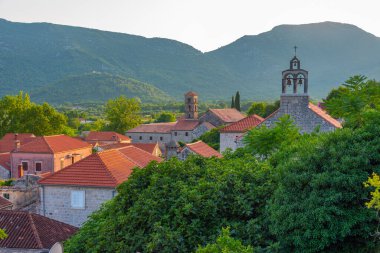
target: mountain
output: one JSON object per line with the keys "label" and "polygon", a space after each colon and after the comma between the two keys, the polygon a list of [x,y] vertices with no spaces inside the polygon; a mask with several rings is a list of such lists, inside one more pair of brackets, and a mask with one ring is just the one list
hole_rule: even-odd
{"label": "mountain", "polygon": [[[269,100],[278,98],[280,94],[281,72],[289,66],[289,61],[293,56],[293,46],[297,45],[299,49],[297,55],[300,59],[302,67],[309,70],[309,84],[311,97],[322,98],[332,89],[354,74],[364,74],[372,78],[380,79],[380,38],[374,36],[353,25],[329,22],[301,25],[281,25],[259,35],[245,36],[230,44],[213,51],[205,53],[181,42],[160,38],[152,38],[97,30],[44,23],[16,23],[0,19],[0,95],[16,93],[20,90],[29,92],[40,101],[50,101],[53,93],[56,97],[55,101],[65,101],[69,102],[83,100],[89,101],[102,100],[121,92],[138,96],[144,101],[154,102],[159,97],[182,100],[183,94],[190,89],[199,92],[201,100],[212,99],[227,99],[239,89],[243,99]],[[142,87],[138,93],[131,92],[131,88],[122,88],[117,85],[135,82],[134,87]],[[107,95],[94,92],[92,84],[96,87],[110,86]],[[76,90],[70,96],[70,90]],[[94,81],[99,76],[99,82]]]}
{"label": "mountain", "polygon": [[47,86],[38,88],[31,91],[30,95],[32,100],[38,102],[47,102],[51,104],[61,104],[65,102],[80,103],[89,102],[106,101],[121,95],[132,98],[138,98],[142,101],[148,103],[162,103],[175,100],[168,95],[168,94],[149,84],[132,79],[106,73],[93,72],[81,75],[71,76]]}

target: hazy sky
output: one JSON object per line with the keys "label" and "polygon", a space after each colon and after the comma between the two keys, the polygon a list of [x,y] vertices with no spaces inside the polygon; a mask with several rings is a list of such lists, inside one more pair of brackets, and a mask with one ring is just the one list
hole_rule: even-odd
{"label": "hazy sky", "polygon": [[0,17],[11,21],[28,22],[46,22],[86,27],[146,36],[147,37],[161,37],[175,39],[191,45],[203,51],[209,51],[229,43],[244,35],[252,35],[267,31],[280,24],[299,24],[326,21],[334,21],[354,24],[375,35],[380,37],[380,0],[247,0],[93,0],[0,0]]}

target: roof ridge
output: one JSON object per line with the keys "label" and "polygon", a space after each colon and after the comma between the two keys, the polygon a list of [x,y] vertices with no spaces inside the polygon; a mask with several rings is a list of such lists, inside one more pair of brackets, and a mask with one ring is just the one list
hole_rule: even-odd
{"label": "roof ridge", "polygon": [[[129,157],[126,154],[122,153],[118,148],[117,151],[118,151],[130,161],[139,167],[145,167],[143,166],[142,166],[137,162],[133,159]],[[129,146],[127,146],[119,149],[125,149],[129,148],[131,149],[135,148],[143,152],[143,153],[147,153],[148,155],[153,156],[152,154],[144,150],[132,145]]]}
{"label": "roof ridge", "polygon": [[204,143],[202,140],[198,140],[198,141],[191,143],[187,143],[184,145],[190,145],[202,142]]}
{"label": "roof ridge", "polygon": [[27,215],[29,219],[31,224],[31,228],[36,239],[38,246],[38,247],[42,249],[43,247],[43,245],[41,239],[39,235],[32,216],[28,211],[27,214]]}
{"label": "roof ridge", "polygon": [[[97,153],[96,154],[99,158],[101,163],[105,166],[107,174],[112,178],[116,186],[118,183],[118,181],[117,180],[111,172],[109,168],[103,161],[100,156],[101,153],[104,153],[102,152]],[[109,150],[104,150],[106,151],[110,151],[105,153],[109,153],[111,151],[119,153],[122,153],[115,149],[111,149]],[[135,164],[134,161],[133,163]]]}
{"label": "roof ridge", "polygon": [[[42,138],[46,143],[51,152],[54,153],[54,151],[46,139],[46,136],[42,136]],[[57,136],[59,135],[55,135],[53,136]]]}

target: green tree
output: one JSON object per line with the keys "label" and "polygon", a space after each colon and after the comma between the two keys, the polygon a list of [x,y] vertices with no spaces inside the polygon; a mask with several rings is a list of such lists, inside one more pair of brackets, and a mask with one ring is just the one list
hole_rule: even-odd
{"label": "green tree", "polygon": [[217,128],[214,128],[209,131],[206,132],[197,139],[195,140],[201,140],[216,150],[219,150],[220,146],[220,129],[221,127]]}
{"label": "green tree", "polygon": [[278,99],[277,101],[273,103],[257,102],[253,102],[249,109],[248,110],[247,114],[249,115],[256,114],[264,118],[265,118],[278,109],[280,105],[280,101]]}
{"label": "green tree", "polygon": [[232,96],[231,103],[231,108],[235,108],[235,103],[234,96]]}
{"label": "green tree", "polygon": [[107,128],[112,131],[115,131],[121,134],[125,134],[126,131],[137,126],[141,123],[140,108],[140,103],[137,99],[131,98],[131,99],[121,96],[115,99],[110,100],[106,103],[105,114],[106,114],[106,118],[109,122]]}
{"label": "green tree", "polygon": [[176,115],[174,113],[168,112],[163,112],[157,117],[158,118],[154,121],[158,123],[161,122],[175,122],[176,120]]}
{"label": "green tree", "polygon": [[252,253],[254,252],[252,247],[250,246],[244,246],[241,242],[240,240],[235,239],[230,236],[230,229],[228,226],[227,228],[223,228],[221,234],[217,239],[215,243],[206,245],[205,247],[199,247],[196,251],[196,253]]}
{"label": "green tree", "polygon": [[240,102],[240,95],[239,91],[237,91],[235,97],[235,108],[239,111],[241,111]]}
{"label": "green tree", "polygon": [[0,99],[0,137],[7,133],[13,132],[26,133],[33,133],[36,135],[47,135],[63,133],[66,129],[66,117],[62,114],[58,112],[52,107],[46,103],[39,105],[31,102],[28,95],[21,92],[15,96],[6,96]]}
{"label": "green tree", "polygon": [[65,245],[66,252],[191,252],[196,250],[197,246],[215,242],[221,227],[229,226],[234,233],[234,238],[241,240],[245,244],[265,248],[272,243],[272,238],[268,233],[268,224],[264,215],[266,202],[270,197],[274,189],[271,178],[271,170],[264,164],[260,164],[251,154],[241,154],[240,158],[233,154],[227,154],[224,159],[195,157],[190,157],[184,162],[174,159],[158,164],[153,162],[145,168],[135,170],[128,180],[119,186],[117,196],[91,216],[78,233],[73,236]]}
{"label": "green tree", "polygon": [[243,141],[246,145],[246,149],[253,153],[261,156],[265,158],[278,150],[283,146],[291,143],[300,137],[299,129],[293,124],[293,121],[289,115],[285,115],[280,117],[278,122],[276,122],[274,128],[268,128],[264,125],[258,128],[254,128],[247,133],[244,137]]}
{"label": "green tree", "polygon": [[6,239],[8,236],[5,230],[4,229],[0,229],[0,240]]}
{"label": "green tree", "polygon": [[276,236],[285,252],[375,252],[374,248],[379,246],[378,242],[371,239],[371,235],[376,228],[377,224],[376,214],[364,205],[369,196],[369,189],[364,188],[363,183],[373,171],[379,173],[380,163],[380,138],[379,134],[380,126],[372,126],[356,130],[348,129],[338,130],[331,133],[316,135],[304,135],[295,142],[283,148],[271,157],[271,162],[278,174],[277,187],[268,207],[271,222],[270,229]]}

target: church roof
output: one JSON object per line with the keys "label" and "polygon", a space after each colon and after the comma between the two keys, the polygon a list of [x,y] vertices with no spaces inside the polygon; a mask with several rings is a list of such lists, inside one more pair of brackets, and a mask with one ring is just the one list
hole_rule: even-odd
{"label": "church roof", "polygon": [[230,123],[238,121],[246,117],[245,116],[245,115],[241,113],[241,112],[234,108],[227,108],[223,109],[209,109],[209,111],[215,115],[221,120],[225,123]]}
{"label": "church roof", "polygon": [[325,111],[319,107],[309,102],[309,109],[310,109],[319,116],[332,125],[337,128],[342,128],[342,126],[340,122],[332,117]]}
{"label": "church roof", "polygon": [[141,125],[127,131],[127,133],[170,133],[174,126],[175,126],[176,122],[168,122],[164,123],[159,123],[141,124]]}
{"label": "church roof", "polygon": [[206,157],[211,157],[215,156],[216,157],[221,158],[222,156],[219,152],[215,150],[208,145],[202,141],[197,141],[197,142],[185,144],[185,147],[189,148],[191,151],[201,156]]}
{"label": "church roof", "polygon": [[258,125],[264,120],[263,118],[255,114],[253,114],[227,126],[219,130],[223,133],[223,132],[228,133],[228,132],[233,133],[237,133],[245,132],[250,129],[257,126]]}
{"label": "church roof", "polygon": [[175,125],[172,130],[183,131],[190,131],[195,129],[200,123],[198,120],[190,119],[181,119],[183,120],[178,120],[176,124]]}

